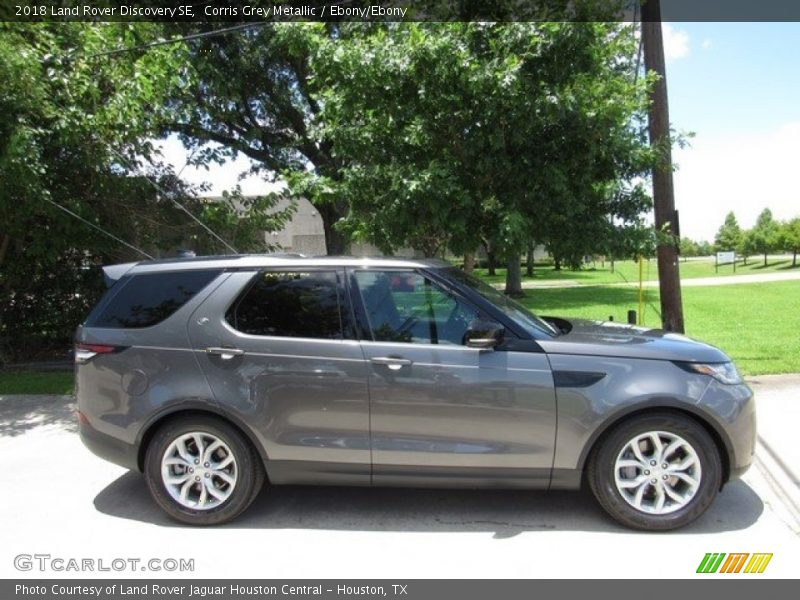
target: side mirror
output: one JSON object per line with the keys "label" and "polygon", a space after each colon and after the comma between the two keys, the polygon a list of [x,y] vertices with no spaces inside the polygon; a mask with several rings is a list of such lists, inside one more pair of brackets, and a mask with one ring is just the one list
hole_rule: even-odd
{"label": "side mirror", "polygon": [[475,319],[469,326],[464,335],[464,345],[468,347],[482,349],[492,349],[502,343],[504,335],[504,328],[496,322],[487,320]]}

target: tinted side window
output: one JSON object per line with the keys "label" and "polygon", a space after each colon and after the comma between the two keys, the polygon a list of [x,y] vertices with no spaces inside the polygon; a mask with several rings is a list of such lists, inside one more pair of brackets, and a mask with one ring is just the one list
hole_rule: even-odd
{"label": "tinted side window", "polygon": [[141,274],[131,276],[121,288],[97,314],[92,313],[85,324],[90,327],[113,328],[140,328],[152,326],[169,317],[216,277],[221,272],[218,270],[190,271]]}
{"label": "tinted side window", "polygon": [[264,272],[232,307],[225,318],[235,329],[250,335],[342,339],[342,326],[337,274],[333,272]]}
{"label": "tinted side window", "polygon": [[479,316],[476,310],[455,297],[437,284],[419,273],[411,271],[369,271],[355,271],[355,278],[362,297],[375,341],[392,341],[412,343],[461,345],[469,324]]}

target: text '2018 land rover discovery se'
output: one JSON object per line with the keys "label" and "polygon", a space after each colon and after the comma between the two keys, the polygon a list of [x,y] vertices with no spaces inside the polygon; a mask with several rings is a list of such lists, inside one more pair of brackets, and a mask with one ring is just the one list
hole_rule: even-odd
{"label": "text '2018 land rover discovery se'", "polygon": [[263,255],[159,261],[105,267],[108,291],[77,332],[76,371],[80,429],[85,444],[101,457],[143,473],[155,501],[173,518],[195,525],[228,522],[247,508],[266,480],[271,484],[324,484],[577,489],[585,481],[605,510],[625,526],[662,531],[682,526],[704,513],[724,483],[743,474],[753,459],[756,417],[752,393],[723,351],[680,335],[611,323],[538,317],[491,287],[444,262],[425,260],[291,257]]}

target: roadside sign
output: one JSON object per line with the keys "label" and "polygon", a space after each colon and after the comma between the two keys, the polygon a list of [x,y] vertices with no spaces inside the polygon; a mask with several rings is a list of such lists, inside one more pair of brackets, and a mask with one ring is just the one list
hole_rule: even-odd
{"label": "roadside sign", "polygon": [[717,272],[720,265],[733,264],[733,269],[735,273],[736,269],[736,257],[734,251],[726,251],[722,252],[717,252],[715,256],[715,272]]}
{"label": "roadside sign", "polygon": [[717,260],[717,265],[721,265],[730,264],[735,262],[735,252],[731,251],[724,252],[716,252]]}

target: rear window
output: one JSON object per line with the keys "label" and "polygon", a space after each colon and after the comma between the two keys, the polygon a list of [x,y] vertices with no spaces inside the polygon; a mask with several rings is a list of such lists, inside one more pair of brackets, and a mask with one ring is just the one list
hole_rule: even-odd
{"label": "rear window", "polygon": [[162,273],[139,274],[123,278],[112,288],[87,320],[86,326],[102,328],[142,328],[152,326],[168,318],[216,277],[222,271],[218,270],[199,270]]}

